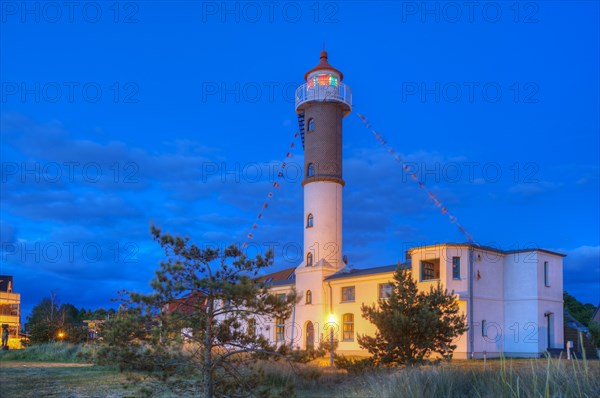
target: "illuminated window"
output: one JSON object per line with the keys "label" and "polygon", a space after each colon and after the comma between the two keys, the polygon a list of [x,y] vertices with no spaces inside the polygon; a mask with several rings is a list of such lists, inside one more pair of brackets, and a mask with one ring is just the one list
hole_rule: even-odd
{"label": "illuminated window", "polygon": [[423,281],[432,280],[440,279],[439,259],[435,259],[437,260],[421,261],[421,280]]}
{"label": "illuminated window", "polygon": [[457,279],[456,280],[460,279],[460,257],[453,257],[452,260],[452,271],[453,279]]}
{"label": "illuminated window", "polygon": [[307,177],[311,177],[314,176],[314,165],[313,163],[309,163],[307,167]]}
{"label": "illuminated window", "polygon": [[310,212],[307,217],[307,221],[306,228],[310,228],[313,227],[314,222],[314,218],[312,214]]}
{"label": "illuminated window", "polygon": [[285,339],[285,322],[284,318],[282,318],[278,317],[277,319],[276,317],[276,331],[275,329],[276,335],[276,341],[279,342],[283,342]]}
{"label": "illuminated window", "polygon": [[392,287],[390,283],[386,283],[384,284],[380,284],[378,285],[379,291],[379,295],[378,295],[380,300],[385,299],[387,299],[391,297]]}
{"label": "illuminated window", "polygon": [[342,287],[342,302],[354,302],[355,300],[355,288],[354,286],[350,286],[348,287]]}
{"label": "illuminated window", "polygon": [[309,132],[314,131],[314,119],[312,118],[311,117],[308,121],[307,127],[307,131]]}
{"label": "illuminated window", "polygon": [[349,313],[343,315],[343,341],[353,341],[354,339],[354,315]]}
{"label": "illuminated window", "polygon": [[312,294],[311,290],[308,290],[306,293],[306,299],[305,303],[308,304],[312,304]]}
{"label": "illuminated window", "polygon": [[336,76],[328,74],[322,74],[311,77],[307,82],[308,89],[314,88],[318,86],[329,86],[338,87],[338,79]]}
{"label": "illuminated window", "polygon": [[306,266],[312,266],[313,264],[313,257],[312,253],[308,253],[307,255],[306,262]]}

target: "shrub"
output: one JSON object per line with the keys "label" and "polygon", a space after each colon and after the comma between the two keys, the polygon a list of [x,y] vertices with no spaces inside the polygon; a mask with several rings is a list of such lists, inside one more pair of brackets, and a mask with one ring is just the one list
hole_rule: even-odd
{"label": "shrub", "polygon": [[351,358],[341,355],[335,355],[334,359],[334,363],[337,368],[346,370],[349,374],[363,374],[372,371],[375,367],[375,365],[372,358]]}

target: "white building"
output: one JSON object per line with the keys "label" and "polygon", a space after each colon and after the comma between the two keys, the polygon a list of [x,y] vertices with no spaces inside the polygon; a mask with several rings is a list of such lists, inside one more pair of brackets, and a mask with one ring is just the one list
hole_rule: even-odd
{"label": "white building", "polygon": [[[302,299],[294,308],[290,319],[264,319],[258,321],[257,330],[274,342],[304,349],[317,345],[321,338],[329,339],[330,325],[339,344],[338,352],[345,354],[368,354],[358,346],[357,334],[374,334],[375,326],[361,316],[361,303],[370,304],[385,299],[396,265],[364,269],[349,269],[342,258],[342,190],[344,183],[342,176],[342,119],[351,112],[352,96],[350,88],[343,83],[343,74],[328,63],[327,53],[323,51],[318,65],[305,74],[306,83],[299,87],[296,94],[296,107],[305,154],[304,203],[304,260],[299,266],[265,276],[275,294],[286,294],[294,287]],[[548,348],[563,348],[563,255],[540,249],[506,251],[470,244],[449,244],[416,247],[409,251],[410,261],[403,265],[410,268],[419,288],[429,290],[430,284],[439,282],[450,291],[454,291],[470,328],[458,340],[454,357],[463,358],[504,355],[511,356],[539,356]]]}

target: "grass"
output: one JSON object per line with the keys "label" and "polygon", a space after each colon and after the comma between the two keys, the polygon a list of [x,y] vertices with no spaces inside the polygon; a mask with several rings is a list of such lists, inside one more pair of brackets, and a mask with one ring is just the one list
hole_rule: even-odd
{"label": "grass", "polygon": [[488,361],[485,368],[482,361],[457,361],[436,366],[405,368],[389,371],[387,375],[381,371],[360,376],[355,381],[355,385],[338,392],[339,397],[423,398],[428,397],[584,397],[600,397],[600,363],[597,361],[553,359],[548,358],[535,360],[510,360]]}
{"label": "grass", "polygon": [[[486,364],[478,360],[456,360],[436,366],[409,367],[398,369],[376,369],[361,375],[348,375],[344,371],[318,366],[314,364],[289,364],[283,361],[266,361],[259,364],[265,375],[264,386],[274,390],[291,383],[296,387],[296,394],[299,398],[316,397],[353,397],[357,398],[380,397],[515,397],[600,397],[600,361],[553,359],[488,360]],[[5,397],[71,397],[78,396],[127,397],[140,396],[136,387],[124,388],[129,376],[110,368],[95,366],[84,362],[94,347],[54,343],[30,348],[25,350],[0,352],[0,396]],[[142,381],[143,385],[156,392],[159,386],[149,381]],[[173,396],[166,392],[156,394],[160,397]]]}
{"label": "grass", "polygon": [[91,362],[91,358],[96,348],[91,345],[78,345],[60,342],[50,343],[36,345],[20,350],[16,350],[0,351],[0,362],[5,361],[25,361],[48,362],[79,363],[86,363]]}

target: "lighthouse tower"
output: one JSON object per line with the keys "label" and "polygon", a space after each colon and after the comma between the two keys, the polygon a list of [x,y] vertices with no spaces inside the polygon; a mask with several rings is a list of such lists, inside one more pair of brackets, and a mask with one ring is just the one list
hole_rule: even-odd
{"label": "lighthouse tower", "polygon": [[304,75],[306,82],[296,90],[295,106],[304,150],[304,178],[302,182],[304,193],[304,213],[302,223],[304,234],[304,260],[295,270],[295,289],[303,298],[295,307],[293,319],[294,324],[299,326],[302,333],[294,334],[298,339],[293,343],[299,347],[306,348],[314,347],[332,311],[332,292],[330,287],[324,283],[324,279],[345,267],[342,254],[342,190],[344,183],[342,172],[342,121],[351,111],[351,89],[342,82],[343,74],[328,63],[328,55],[324,50],[320,55],[320,63]]}
{"label": "lighthouse tower", "polygon": [[344,183],[342,172],[342,119],[351,112],[351,89],[342,83],[343,74],[329,64],[327,52],[322,51],[320,55],[320,63],[304,75],[306,83],[297,88],[295,102],[304,151],[304,179],[302,183],[304,190],[304,267],[315,267],[326,266],[338,270],[343,267],[342,250],[342,190]]}

